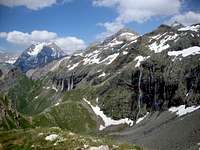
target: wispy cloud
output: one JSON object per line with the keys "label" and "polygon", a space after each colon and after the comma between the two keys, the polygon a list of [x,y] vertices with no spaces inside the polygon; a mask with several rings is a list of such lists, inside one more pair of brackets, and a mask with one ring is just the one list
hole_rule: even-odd
{"label": "wispy cloud", "polygon": [[100,33],[98,36],[97,34],[97,39],[102,39],[109,36],[123,28],[124,26],[122,23],[118,22],[107,22],[103,23],[98,23],[97,25],[105,28],[106,30],[107,31]]}
{"label": "wispy cloud", "polygon": [[37,10],[47,7],[49,7],[53,5],[54,4],[56,4],[57,0],[0,0],[0,4],[6,6],[10,7],[23,6],[27,7],[28,9]]}
{"label": "wispy cloud", "polygon": [[9,42],[15,44],[17,44],[23,46],[28,46],[31,44],[33,44],[41,42],[54,42],[60,47],[67,52],[70,53],[76,50],[84,49],[86,46],[85,42],[82,39],[75,37],[68,36],[64,37],[59,37],[56,33],[47,31],[45,30],[39,31],[41,30],[35,30],[30,33],[26,33],[18,31],[6,32],[0,32],[0,38],[4,38],[5,39]]}
{"label": "wispy cloud", "polygon": [[[117,11],[118,15],[115,19],[115,20],[103,23],[100,23],[105,27],[106,31],[106,32],[102,34],[109,33],[111,33],[111,31],[115,31],[116,27],[117,24],[119,28],[120,27],[123,27],[125,23],[126,24],[131,22],[135,22],[142,23],[147,21],[153,17],[158,16],[170,16],[178,13],[180,8],[181,8],[181,1],[179,0],[130,0],[93,0],[93,5],[97,7],[104,7],[113,8]],[[114,29],[112,29],[111,30],[112,24]]]}
{"label": "wispy cloud", "polygon": [[29,9],[34,10],[39,10],[46,7],[51,7],[51,6],[56,4],[57,3],[68,3],[74,1],[72,0],[0,0],[0,5],[3,5],[8,7],[12,7],[23,6]]}
{"label": "wispy cloud", "polygon": [[169,24],[171,24],[176,21],[185,25],[189,25],[197,23],[200,23],[200,13],[192,12],[194,11],[188,11],[190,12],[186,12],[182,14],[178,14],[174,16],[169,20],[164,23]]}

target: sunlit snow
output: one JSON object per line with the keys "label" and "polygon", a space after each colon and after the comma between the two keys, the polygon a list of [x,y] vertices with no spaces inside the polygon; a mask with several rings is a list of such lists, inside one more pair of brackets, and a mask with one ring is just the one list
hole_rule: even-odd
{"label": "sunlit snow", "polygon": [[149,112],[147,112],[146,115],[145,115],[142,117],[137,119],[136,124],[137,124],[143,120],[148,116]]}
{"label": "sunlit snow", "polygon": [[74,64],[67,70],[72,70],[78,66],[79,64],[79,62]]}
{"label": "sunlit snow", "polygon": [[168,54],[170,56],[177,56],[182,55],[182,57],[186,57],[190,55],[193,55],[200,54],[200,47],[196,46],[191,47],[186,49],[184,49],[180,51],[169,51]]}
{"label": "sunlit snow", "polygon": [[105,72],[104,72],[98,76],[99,78],[102,77],[106,76]]}
{"label": "sunlit snow", "polygon": [[177,117],[178,115],[179,117],[192,112],[200,108],[200,106],[196,106],[186,107],[185,105],[181,105],[177,107],[172,107],[168,110],[171,111],[169,112],[176,113]]}
{"label": "sunlit snow", "polygon": [[129,53],[127,51],[123,51],[122,53],[123,55],[127,55]]}
{"label": "sunlit snow", "polygon": [[142,61],[148,60],[147,59],[151,56],[144,57],[140,55],[141,56],[137,56],[134,60],[138,62],[136,63],[135,67],[139,67]]}
{"label": "sunlit snow", "polygon": [[37,55],[43,48],[46,44],[47,46],[47,43],[42,43],[35,45],[35,48],[30,51],[30,50],[27,52],[28,54],[34,56],[32,55]]}
{"label": "sunlit snow", "polygon": [[112,125],[127,124],[131,126],[133,125],[133,121],[131,119],[127,118],[122,119],[118,120],[115,120],[110,117],[108,117],[103,113],[105,112],[101,111],[100,107],[98,105],[94,106],[88,101],[84,98],[83,99],[87,104],[91,106],[92,109],[97,116],[101,117],[104,122],[104,125],[100,125],[99,131],[100,130],[102,130],[107,127]]}
{"label": "sunlit snow", "polygon": [[200,30],[200,25],[194,25],[190,26],[187,26],[179,29],[179,31],[189,31],[187,30],[198,32],[199,28]]}

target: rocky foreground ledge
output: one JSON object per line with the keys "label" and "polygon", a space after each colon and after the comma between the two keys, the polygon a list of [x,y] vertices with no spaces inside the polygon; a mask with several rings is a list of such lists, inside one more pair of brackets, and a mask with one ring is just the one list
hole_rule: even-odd
{"label": "rocky foreground ledge", "polygon": [[38,150],[42,149],[65,150],[130,150],[128,149],[135,150],[140,150],[142,149],[134,145],[122,144],[117,144],[107,137],[94,137],[87,135],[80,135],[73,133],[69,131],[64,131],[57,127],[53,127],[51,128],[40,128],[24,130],[12,130],[4,132],[0,132],[0,150],[14,150],[18,149],[23,150]]}

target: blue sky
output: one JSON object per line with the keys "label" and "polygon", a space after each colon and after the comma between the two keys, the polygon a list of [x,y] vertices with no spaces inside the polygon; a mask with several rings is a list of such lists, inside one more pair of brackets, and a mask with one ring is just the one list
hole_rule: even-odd
{"label": "blue sky", "polygon": [[[164,23],[170,23],[176,20],[184,24],[190,24],[200,22],[200,0],[151,0],[147,1],[141,0],[70,0],[44,0],[44,2],[37,0],[31,3],[26,0],[16,0],[16,2],[11,0],[0,0],[0,50],[14,52],[23,50],[33,43],[47,41],[53,41],[57,42],[59,46],[69,52],[78,49],[83,49],[92,42],[99,39],[112,34],[121,28],[128,27],[141,34],[151,31],[161,24]],[[33,31],[37,31],[33,35]]]}

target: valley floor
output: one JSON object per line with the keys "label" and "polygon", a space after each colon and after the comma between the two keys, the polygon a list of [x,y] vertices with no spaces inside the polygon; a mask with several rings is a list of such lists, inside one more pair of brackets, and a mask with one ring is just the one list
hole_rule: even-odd
{"label": "valley floor", "polygon": [[138,145],[144,148],[144,149],[153,150],[196,150],[200,149],[200,110],[198,110],[194,112],[181,117],[177,117],[169,112],[168,111],[160,113],[156,112],[156,113],[150,115],[141,122],[138,124],[132,127],[119,132],[111,133],[111,134],[119,143],[124,142],[128,142],[129,144],[133,143]]}

